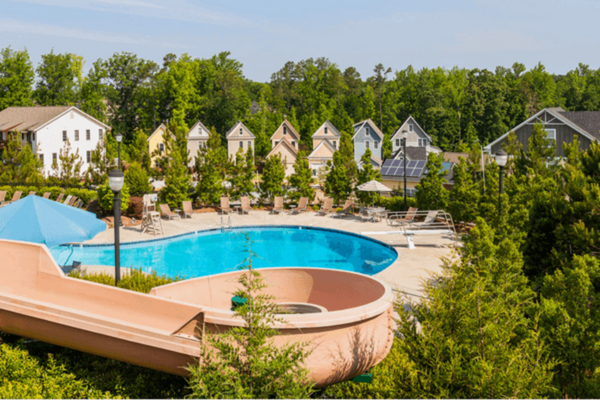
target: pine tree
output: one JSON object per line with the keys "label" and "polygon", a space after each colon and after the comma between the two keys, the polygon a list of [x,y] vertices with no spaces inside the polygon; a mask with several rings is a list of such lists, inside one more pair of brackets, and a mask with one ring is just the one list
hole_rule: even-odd
{"label": "pine tree", "polygon": [[204,205],[211,205],[218,204],[223,193],[224,167],[227,157],[226,149],[221,146],[221,136],[213,129],[209,134],[206,146],[200,146],[196,159],[196,170],[198,177],[198,182],[196,186],[196,195]]}
{"label": "pine tree", "polygon": [[237,199],[243,196],[251,196],[251,192],[255,189],[253,181],[255,177],[254,157],[250,148],[245,154],[241,148],[236,155],[236,161],[232,166],[232,173],[230,181],[232,186],[232,192],[233,198]]}
{"label": "pine tree", "polygon": [[142,166],[137,162],[133,162],[129,167],[125,173],[125,182],[129,188],[129,192],[131,196],[136,196],[140,197],[148,193],[152,193],[152,186],[149,182],[149,178],[146,172]]}
{"label": "pine tree", "polygon": [[260,184],[261,200],[267,203],[272,203],[274,196],[283,196],[285,192],[283,185],[285,178],[285,165],[279,154],[275,154],[265,160],[265,165],[263,170],[262,181]]}
{"label": "pine tree", "polygon": [[23,146],[20,134],[16,132],[8,133],[8,140],[2,153],[2,162],[0,165],[0,181],[5,182],[9,182],[35,184],[41,184],[44,180],[42,173],[43,166],[41,161],[33,153],[29,144]]}
{"label": "pine tree", "polygon": [[172,125],[163,136],[165,144],[165,150],[167,162],[167,166],[165,172],[165,186],[159,193],[161,201],[168,204],[170,208],[180,208],[183,201],[189,200],[189,192],[190,187],[187,154],[187,148],[186,131],[179,129],[176,125]]}
{"label": "pine tree", "polygon": [[[373,180],[381,182],[381,172],[372,165],[371,160],[372,153],[370,149],[367,149],[361,158],[362,165],[358,172],[357,182],[356,187]],[[360,201],[364,204],[371,202],[373,198],[373,193],[361,191],[355,189],[355,192]]]}
{"label": "pine tree", "polygon": [[417,191],[415,195],[418,207],[423,210],[441,210],[446,209],[450,192],[444,188],[442,184],[447,183],[445,177],[446,173],[443,169],[442,163],[444,160],[443,155],[438,155],[433,152],[429,153],[426,165],[427,173],[416,187]]}
{"label": "pine tree", "polygon": [[61,181],[63,184],[78,185],[82,177],[82,171],[83,161],[79,154],[79,148],[75,153],[71,153],[71,148],[70,141],[67,139],[59,153],[58,162],[54,162],[52,166],[54,177]]}
{"label": "pine tree", "polygon": [[297,201],[302,197],[308,197],[309,201],[313,201],[315,194],[315,190],[312,186],[314,182],[314,179],[312,175],[312,170],[309,165],[306,153],[302,151],[298,153],[294,167],[294,172],[289,179],[290,184],[295,190],[289,192],[290,199]]}
{"label": "pine tree", "polygon": [[104,183],[108,177],[108,173],[113,169],[118,168],[115,159],[117,156],[117,143],[111,135],[104,135],[104,139],[99,141],[95,148],[91,153],[91,158],[86,175],[86,180],[90,183],[98,185]]}
{"label": "pine tree", "polygon": [[350,196],[352,189],[351,181],[347,170],[344,164],[345,161],[341,152],[339,151],[335,151],[333,157],[333,163],[329,160],[328,165],[329,171],[326,178],[325,185],[325,193],[333,198],[335,204],[340,204],[340,201],[346,200]]}

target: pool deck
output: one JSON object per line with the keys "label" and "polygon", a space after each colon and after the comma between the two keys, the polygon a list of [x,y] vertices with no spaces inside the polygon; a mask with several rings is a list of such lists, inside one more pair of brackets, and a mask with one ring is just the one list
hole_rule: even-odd
{"label": "pool deck", "polygon": [[[389,284],[394,291],[405,294],[415,300],[421,296],[423,292],[422,279],[429,279],[432,272],[441,272],[442,258],[451,256],[454,244],[454,240],[448,235],[432,235],[414,236],[415,249],[409,251],[406,238],[400,234],[390,234],[388,235],[365,235],[393,246],[399,254],[398,259],[390,266],[374,276]],[[254,211],[247,215],[231,214],[231,227],[253,225],[296,225],[328,228],[360,234],[367,232],[391,232],[395,230],[385,224],[385,220],[379,222],[364,222],[357,217],[336,218],[328,216],[318,216],[312,211],[294,215],[284,214],[273,215],[266,211]],[[198,230],[202,230],[221,227],[221,215],[214,212],[208,213],[195,213],[192,218],[177,220],[163,220],[164,237],[177,235]],[[148,234],[142,234],[139,225],[120,229],[120,239],[122,243],[127,242],[156,239],[162,237]],[[108,229],[87,242],[88,244],[114,243],[114,229]],[[110,267],[87,267],[88,272],[112,272]],[[226,214],[223,218],[226,225],[229,219]]]}

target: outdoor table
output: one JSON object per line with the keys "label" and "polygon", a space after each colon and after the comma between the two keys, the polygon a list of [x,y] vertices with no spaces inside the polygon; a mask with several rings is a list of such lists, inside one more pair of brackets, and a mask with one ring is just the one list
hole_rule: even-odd
{"label": "outdoor table", "polygon": [[377,219],[381,220],[382,214],[385,213],[386,209],[382,207],[371,207],[367,208],[367,210],[371,215],[372,213],[372,220],[374,223],[376,219]]}
{"label": "outdoor table", "polygon": [[241,205],[233,205],[235,206],[232,206],[236,211],[239,215],[241,211]]}
{"label": "outdoor table", "polygon": [[289,213],[291,216],[294,210],[295,207],[296,209],[297,205],[289,205]]}
{"label": "outdoor table", "polygon": [[180,214],[182,211],[179,209],[174,209],[173,212],[177,214]]}

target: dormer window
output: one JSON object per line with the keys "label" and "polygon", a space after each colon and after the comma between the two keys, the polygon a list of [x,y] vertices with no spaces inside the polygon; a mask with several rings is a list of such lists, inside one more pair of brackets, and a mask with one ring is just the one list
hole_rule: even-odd
{"label": "dormer window", "polygon": [[334,149],[338,150],[337,149],[337,141],[332,141],[332,142]]}
{"label": "dormer window", "polygon": [[411,124],[409,124],[409,132],[413,132],[413,125]]}
{"label": "dormer window", "polygon": [[396,147],[399,147],[400,145],[400,139],[396,139],[395,142]]}
{"label": "dormer window", "polygon": [[243,134],[243,128],[240,128],[239,131],[239,135],[242,136]]}
{"label": "dormer window", "polygon": [[327,134],[328,132],[328,127],[324,127],[324,134]]}
{"label": "dormer window", "polygon": [[378,141],[374,141],[374,149],[378,149],[378,144],[379,142]]}
{"label": "dormer window", "polygon": [[287,128],[285,125],[283,128],[283,135],[287,135]]}
{"label": "dormer window", "polygon": [[366,127],[365,130],[367,136],[369,136],[370,132],[369,131],[369,127]]}
{"label": "dormer window", "polygon": [[294,146],[296,146],[296,142],[294,141],[291,142],[292,146],[296,147]]}

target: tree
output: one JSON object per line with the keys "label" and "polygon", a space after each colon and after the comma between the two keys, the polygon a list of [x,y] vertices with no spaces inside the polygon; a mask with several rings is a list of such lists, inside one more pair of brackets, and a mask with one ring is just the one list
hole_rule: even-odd
{"label": "tree", "polygon": [[333,163],[328,161],[329,172],[328,172],[325,183],[325,194],[331,196],[336,204],[340,204],[340,202],[348,198],[352,191],[351,181],[344,163],[343,154],[339,151],[335,151],[333,157]]}
{"label": "tree", "polygon": [[0,50],[0,111],[8,107],[30,106],[33,105],[32,96],[35,75],[33,67],[26,49],[21,51],[13,50],[9,47]]}
{"label": "tree", "polygon": [[312,175],[312,170],[309,165],[306,153],[304,152],[299,152],[296,158],[296,162],[294,165],[294,173],[290,176],[289,181],[290,185],[296,190],[289,192],[289,196],[292,200],[297,201],[302,197],[308,197],[309,201],[313,201],[315,194],[315,190],[312,186],[314,182],[314,179]]}
{"label": "tree", "polygon": [[42,172],[43,166],[41,161],[33,154],[29,144],[23,145],[21,138],[21,134],[17,132],[8,133],[8,141],[2,153],[2,162],[0,165],[0,181],[7,182],[38,184],[43,183],[44,179]]}
{"label": "tree", "polygon": [[275,154],[266,159],[262,177],[262,181],[260,184],[261,200],[271,203],[274,196],[282,196],[285,192],[283,185],[285,178],[285,165],[279,154]]}
{"label": "tree", "polygon": [[238,281],[240,287],[233,295],[245,300],[244,304],[234,309],[234,315],[242,320],[244,324],[217,334],[205,333],[201,342],[199,362],[189,367],[192,397],[204,398],[309,398],[313,387],[308,380],[308,371],[303,365],[310,352],[306,343],[297,342],[279,346],[274,345],[273,338],[280,333],[271,326],[276,323],[287,322],[281,317],[282,311],[274,297],[265,293],[267,286],[260,273],[252,268],[253,253],[251,237],[246,233],[248,257],[242,268],[248,270],[240,274]]}
{"label": "tree", "polygon": [[241,148],[236,155],[236,162],[232,167],[234,172],[230,180],[232,187],[233,198],[239,198],[242,196],[251,196],[251,193],[255,188],[253,181],[255,177],[255,172],[254,157],[251,149],[248,149],[245,154]]}
{"label": "tree", "polygon": [[70,141],[67,139],[64,143],[63,148],[59,151],[58,162],[53,162],[52,167],[54,177],[59,180],[64,184],[76,185],[79,184],[82,178],[82,171],[83,161],[79,154],[79,148],[75,153],[71,153],[71,148]]}
{"label": "tree", "polygon": [[116,141],[111,137],[113,136],[106,134],[103,139],[99,141],[95,148],[91,153],[91,157],[88,169],[86,173],[86,180],[93,184],[101,184],[108,179],[108,174],[111,170],[116,168],[115,158],[117,157],[117,146]]}
{"label": "tree", "polygon": [[149,182],[149,178],[146,172],[142,166],[137,162],[133,162],[126,171],[125,176],[125,183],[129,186],[129,191],[132,196],[136,196],[140,197],[147,193],[152,193],[152,186]]}
{"label": "tree", "polygon": [[166,131],[163,137],[165,145],[166,164],[166,168],[164,172],[165,178],[165,185],[159,193],[161,201],[168,204],[172,208],[181,208],[182,202],[189,199],[190,180],[189,177],[187,154],[187,148],[186,131],[172,124]]}
{"label": "tree", "polygon": [[107,78],[107,73],[104,67],[104,63],[102,59],[98,59],[85,77],[81,85],[80,96],[80,101],[79,108],[83,111],[102,122],[106,122],[106,112],[107,108],[104,99],[104,93],[106,89],[103,80]]}
{"label": "tree", "polygon": [[447,182],[445,179],[446,171],[444,171],[442,163],[444,160],[443,154],[438,155],[432,152],[428,156],[426,167],[427,172],[416,187],[417,192],[415,196],[419,208],[425,210],[442,210],[446,209],[448,203],[449,191],[442,185]]}
{"label": "tree", "polygon": [[79,96],[79,89],[83,79],[82,76],[83,58],[70,53],[60,54],[54,54],[53,50],[48,54],[42,55],[42,60],[38,66],[37,71],[38,79],[34,96],[35,100],[39,105],[46,106],[56,106],[75,105]]}
{"label": "tree", "polygon": [[[362,164],[358,172],[358,175],[356,187],[373,180],[381,181],[381,172],[377,169],[375,169],[371,161],[372,154],[370,149],[367,149],[361,158]],[[360,201],[364,204],[366,204],[372,200],[374,194],[367,192],[355,190],[356,194]]]}
{"label": "tree", "polygon": [[227,162],[227,150],[221,146],[221,136],[213,129],[209,132],[209,136],[206,146],[200,146],[197,153],[196,162],[196,171],[198,178],[198,182],[196,186],[196,194],[203,204],[208,205],[218,204],[223,191],[224,169]]}

